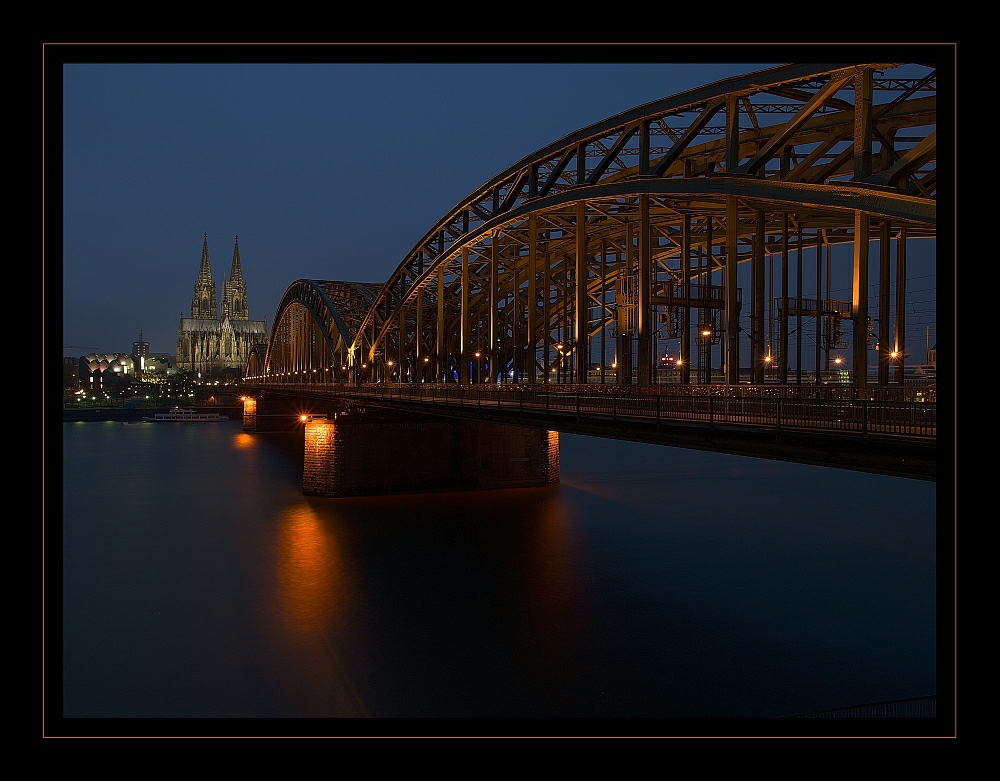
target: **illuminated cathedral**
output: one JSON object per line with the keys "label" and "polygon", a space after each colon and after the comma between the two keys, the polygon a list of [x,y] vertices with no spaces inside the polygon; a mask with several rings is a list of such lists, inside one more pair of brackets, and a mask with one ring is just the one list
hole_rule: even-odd
{"label": "illuminated cathedral", "polygon": [[250,320],[246,286],[243,280],[237,236],[229,276],[224,278],[220,317],[216,297],[216,285],[212,278],[206,232],[204,239],[199,274],[195,284],[190,317],[185,317],[181,314],[176,352],[176,364],[178,368],[208,374],[232,368],[243,368],[254,345],[268,341],[267,326],[265,320]]}

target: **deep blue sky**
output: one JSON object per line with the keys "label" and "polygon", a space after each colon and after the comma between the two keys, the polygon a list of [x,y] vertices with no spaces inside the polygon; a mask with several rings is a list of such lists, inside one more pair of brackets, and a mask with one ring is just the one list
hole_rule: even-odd
{"label": "deep blue sky", "polygon": [[252,319],[272,321],[280,296],[298,277],[383,282],[433,222],[484,181],[531,152],[579,128],[642,103],[779,62],[713,64],[341,64],[319,65],[70,64],[64,66],[64,355],[129,351],[141,328],[153,351],[174,353],[179,316],[189,314],[204,232],[208,233],[212,267],[219,299],[238,233]]}

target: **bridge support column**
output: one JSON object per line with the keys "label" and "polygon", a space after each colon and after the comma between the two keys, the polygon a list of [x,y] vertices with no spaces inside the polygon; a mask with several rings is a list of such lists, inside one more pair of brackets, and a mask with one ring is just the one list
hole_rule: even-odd
{"label": "bridge support column", "polygon": [[735,196],[726,196],[726,237],[725,306],[726,332],[725,369],[729,384],[739,385],[739,351],[740,317],[738,306],[737,290],[738,286],[737,270],[738,236],[739,232],[737,200]]}
{"label": "bridge support column", "polygon": [[446,382],[446,354],[444,310],[445,287],[444,280],[444,267],[442,266],[438,269],[437,290],[437,309],[436,326],[435,357],[436,369],[435,382]]}
{"label": "bridge support column", "polygon": [[897,245],[896,290],[896,312],[895,349],[897,353],[896,366],[896,380],[899,385],[903,385],[905,380],[905,327],[906,295],[906,227],[901,227],[898,232]]}
{"label": "bridge support column", "polygon": [[536,383],[537,340],[537,216],[532,212],[529,216],[528,259],[528,282],[527,329],[527,341],[526,362],[527,380],[532,386]]}
{"label": "bridge support column", "polygon": [[575,382],[579,384],[587,384],[589,366],[588,359],[589,351],[588,347],[589,319],[588,281],[589,275],[587,251],[586,222],[586,202],[582,201],[577,204],[576,223],[576,280],[574,333],[576,360],[575,366],[576,370]]}
{"label": "bridge support column", "polygon": [[891,228],[889,220],[883,218],[880,228],[880,261],[878,320],[878,368],[877,381],[879,386],[888,386],[889,380],[892,347],[889,340],[890,326],[890,250]]}
{"label": "bridge support column", "polygon": [[767,320],[765,301],[764,268],[765,263],[766,219],[764,210],[757,210],[755,214],[756,226],[753,247],[752,274],[752,341],[750,378],[754,384],[763,384],[765,376],[765,324]]}
{"label": "bridge support column", "polygon": [[783,211],[782,216],[781,256],[781,305],[779,325],[779,380],[782,385],[788,385],[788,353],[789,345],[788,332],[789,284],[789,256],[788,213]]}
{"label": "bridge support column", "polygon": [[859,387],[867,386],[868,334],[868,276],[870,219],[868,214],[859,210],[855,214],[854,239],[853,304],[853,360],[854,386]]}
{"label": "bridge support column", "polygon": [[366,413],[337,414],[336,419],[317,419],[306,423],[304,447],[303,493],[307,495],[333,497],[550,486],[559,483],[559,446],[557,433],[533,428],[467,421],[444,421],[402,413]]}
{"label": "bridge support column", "polygon": [[[682,230],[681,268],[682,272],[681,285],[681,296],[690,302],[691,296],[690,276],[691,272],[691,216],[688,212],[683,215]],[[680,348],[680,382],[685,385],[690,384],[691,354],[690,345],[691,307],[686,305],[682,312],[682,324]]]}
{"label": "bridge support column", "polygon": [[471,321],[470,304],[470,278],[468,249],[464,246],[461,251],[461,264],[460,333],[459,356],[460,363],[459,370],[459,381],[462,385],[471,383],[469,370],[470,356]]}
{"label": "bridge support column", "polygon": [[652,383],[652,368],[653,360],[651,343],[653,328],[651,321],[652,317],[651,298],[651,266],[652,262],[651,237],[649,222],[649,195],[643,194],[639,197],[640,213],[638,248],[639,253],[638,264],[638,303],[637,320],[638,342],[638,385],[648,385]]}

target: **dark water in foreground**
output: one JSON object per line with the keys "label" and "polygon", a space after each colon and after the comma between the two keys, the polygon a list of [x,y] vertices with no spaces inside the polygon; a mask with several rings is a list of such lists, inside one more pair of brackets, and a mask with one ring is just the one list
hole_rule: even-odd
{"label": "dark water in foreground", "polygon": [[276,434],[245,435],[240,424],[64,423],[64,716],[506,716],[749,717],[772,716],[935,693],[935,484],[718,454],[562,435],[562,484],[555,488],[352,499],[310,499],[301,495],[301,449]]}

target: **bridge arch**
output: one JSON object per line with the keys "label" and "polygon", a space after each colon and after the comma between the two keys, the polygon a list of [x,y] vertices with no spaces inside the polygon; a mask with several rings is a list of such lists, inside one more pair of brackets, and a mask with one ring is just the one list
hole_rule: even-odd
{"label": "bridge arch", "polygon": [[250,378],[263,377],[266,364],[267,343],[261,343],[251,347],[244,370],[244,378]]}
{"label": "bridge arch", "polygon": [[[866,384],[869,343],[878,342],[878,384],[888,384],[891,371],[901,382],[902,364],[894,358],[905,351],[905,306],[890,317],[891,247],[896,245],[896,301],[904,301],[906,242],[936,235],[936,69],[923,63],[845,63],[788,64],[731,78],[636,107],[565,136],[503,170],[460,201],[423,235],[384,284],[368,286],[371,302],[355,323],[333,327],[317,288],[289,299],[287,329],[298,306],[319,325],[331,355],[346,353],[350,379],[356,382],[605,382],[651,384],[657,379],[658,338],[677,341],[677,379],[684,384],[718,381],[740,382],[740,365],[748,366],[749,382],[777,381],[802,383],[803,322],[810,326],[818,383],[821,362],[852,370],[854,384]],[[833,300],[830,289],[831,247],[852,245],[854,293],[850,301]],[[788,287],[793,255],[801,281],[803,264],[816,270],[814,289]],[[878,270],[869,281],[869,241],[879,242]],[[876,282],[878,303],[869,314],[868,281]],[[277,343],[273,334],[267,362],[276,366]],[[741,333],[750,346],[741,358]]]}
{"label": "bridge arch", "polygon": [[251,351],[243,374],[248,380],[337,382],[346,380],[347,357],[357,329],[374,302],[381,285],[376,283],[364,283],[302,279],[294,281],[285,292],[277,308],[268,342]]}
{"label": "bridge arch", "polygon": [[[761,382],[769,363],[788,381],[788,318],[811,310],[817,326],[814,344],[846,352],[844,339],[825,333],[845,319],[854,329],[853,369],[867,381],[867,346],[872,329],[891,338],[878,339],[880,365],[903,348],[904,324],[891,322],[882,290],[877,325],[870,326],[866,296],[836,302],[822,288],[823,250],[843,242],[856,246],[855,285],[867,290],[867,240],[880,240],[879,288],[886,287],[887,246],[894,240],[905,258],[906,240],[936,235],[936,70],[906,62],[785,65],[729,79],[639,107],[576,132],[533,153],[486,182],[442,217],[419,241],[385,284],[355,336],[354,354],[392,380],[594,381],[591,340],[617,324],[615,351],[641,385],[655,377],[653,334],[662,322],[668,333],[707,332],[706,344],[695,344],[704,381],[712,380],[711,344],[719,344],[727,379],[739,382],[739,332],[750,330],[750,379]],[[776,295],[762,284],[763,265],[780,257],[786,267],[790,254],[817,253],[819,290]],[[752,265],[747,303],[739,286],[740,264]],[[680,338],[680,361],[690,367],[693,347]],[[775,299],[780,297],[781,323],[774,324]]]}

